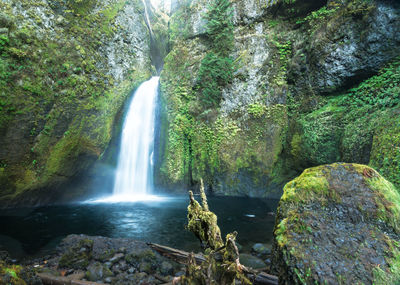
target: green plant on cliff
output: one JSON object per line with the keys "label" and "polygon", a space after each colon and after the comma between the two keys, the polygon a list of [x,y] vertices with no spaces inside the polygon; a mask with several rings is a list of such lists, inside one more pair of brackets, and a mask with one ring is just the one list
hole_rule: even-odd
{"label": "green plant on cliff", "polygon": [[300,161],[308,161],[309,165],[314,165],[330,163],[336,161],[355,161],[367,164],[375,168],[383,175],[398,187],[400,187],[400,103],[400,58],[395,58],[392,62],[384,67],[375,75],[363,81],[352,88],[341,94],[321,99],[324,104],[309,114],[302,114],[297,120],[302,131],[297,135],[301,138],[295,146],[296,150],[292,151],[292,155],[301,156]]}
{"label": "green plant on cliff", "polygon": [[199,71],[198,76],[199,83],[198,88],[201,93],[200,99],[204,106],[209,107],[217,106],[221,100],[221,88],[227,84],[232,81],[233,67],[233,62],[231,58],[227,57],[222,57],[217,54],[210,52],[205,57],[202,61]]}
{"label": "green plant on cliff", "polygon": [[378,108],[380,109],[394,107],[400,103],[400,56],[390,64],[379,72],[378,75],[372,77],[362,82],[357,86],[349,90],[345,97],[343,97],[339,104],[345,106],[351,105],[353,107],[358,108],[366,106],[371,110]]}
{"label": "green plant on cliff", "polygon": [[215,0],[209,5],[207,14],[205,15],[205,19],[208,21],[206,27],[207,31],[207,35],[210,41],[212,49],[216,52],[223,56],[228,56],[233,47],[234,36],[233,35],[233,27],[232,16],[233,11],[230,0]]}
{"label": "green plant on cliff", "polygon": [[231,82],[234,69],[233,59],[229,55],[233,48],[233,34],[232,11],[231,2],[228,0],[216,0],[211,3],[205,16],[207,23],[206,27],[207,31],[207,38],[212,50],[205,56],[201,63],[197,79],[197,89],[199,92],[200,100],[205,108],[216,107],[218,106],[221,100],[221,91],[224,86]]}
{"label": "green plant on cliff", "polygon": [[[112,1],[107,5],[96,0],[85,1],[81,0],[69,1],[14,1],[0,2],[0,9],[4,14],[0,15],[0,29],[8,28],[8,33],[0,35],[0,129],[3,133],[12,132],[14,138],[20,138],[15,149],[21,157],[21,161],[10,163],[7,155],[2,159],[11,166],[2,172],[2,185],[7,184],[7,188],[14,194],[12,198],[26,190],[38,187],[46,187],[53,180],[59,180],[61,176],[66,178],[71,169],[77,169],[74,160],[79,155],[84,155],[87,162],[100,155],[111,138],[112,125],[116,114],[131,89],[148,76],[146,72],[127,69],[124,79],[117,82],[109,72],[109,66],[99,47],[103,46],[103,41],[114,36],[116,12],[124,1]],[[45,25],[41,25],[37,10],[52,19]],[[59,148],[60,143],[67,145],[74,145],[76,148]],[[5,27],[1,20],[6,14],[9,23]],[[17,133],[11,130],[16,126],[25,126]],[[86,145],[75,143],[82,141],[90,142],[90,151]],[[86,155],[88,150],[95,155],[88,160]],[[13,9],[16,2],[24,7]],[[75,136],[62,136],[71,132]],[[3,135],[6,144],[10,144]],[[23,17],[20,10],[26,13]]]}

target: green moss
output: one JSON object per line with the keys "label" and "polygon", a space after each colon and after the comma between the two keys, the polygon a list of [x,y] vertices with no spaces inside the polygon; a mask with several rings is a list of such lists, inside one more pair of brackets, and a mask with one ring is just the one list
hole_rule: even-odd
{"label": "green moss", "polygon": [[253,103],[255,104],[250,104],[247,109],[248,113],[256,118],[258,118],[262,117],[265,113],[267,107],[265,105],[258,103]]}
{"label": "green moss", "polygon": [[323,203],[326,202],[327,198],[331,197],[335,194],[329,190],[329,184],[326,175],[323,170],[324,170],[324,165],[319,167],[311,168],[307,169],[298,177],[292,181],[285,185],[284,190],[283,196],[281,198],[282,202],[289,201],[292,203],[298,203],[307,202],[315,200],[319,201]]}
{"label": "green moss", "polygon": [[380,176],[378,177],[373,177],[366,180],[371,189],[377,194],[376,203],[378,207],[377,212],[377,217],[388,224],[389,224],[400,234],[400,195],[398,191],[394,187],[391,183],[384,179],[384,178]]}
{"label": "green moss", "polygon": [[370,162],[369,164],[380,172],[400,189],[400,122],[398,118],[400,117],[399,108],[395,111],[386,113],[379,118],[382,125],[376,129],[373,139]]}
{"label": "green moss", "polygon": [[144,262],[151,264],[153,264],[156,262],[156,258],[155,254],[152,250],[148,249],[137,253],[131,253],[125,256],[125,260],[130,264],[137,266],[141,263]]}
{"label": "green moss", "polygon": [[196,235],[196,236],[200,241],[205,243],[206,247],[215,250],[221,247],[223,243],[220,230],[217,224],[217,216],[212,212],[208,210],[208,206],[206,207],[207,203],[202,206],[193,198],[193,195],[190,191],[191,195],[191,201],[188,207],[188,222],[187,229]]}
{"label": "green moss", "polygon": [[390,242],[392,250],[386,259],[386,261],[389,265],[389,272],[385,271],[378,265],[374,267],[372,272],[374,279],[374,284],[378,285],[395,284],[400,284],[400,247],[398,243]]}
{"label": "green moss", "polygon": [[63,268],[84,269],[89,265],[89,260],[91,257],[93,246],[93,240],[85,239],[81,239],[78,243],[67,250],[67,252],[62,255],[59,261],[59,267]]}
{"label": "green moss", "polygon": [[[8,181],[7,189],[17,189],[13,196],[38,187],[42,188],[68,179],[69,175],[75,175],[101,156],[110,141],[115,117],[131,91],[150,76],[150,70],[139,70],[138,62],[133,62],[130,70],[125,70],[124,80],[115,80],[109,73],[109,66],[106,58],[101,55],[99,47],[105,39],[112,38],[116,32],[115,18],[127,1],[113,1],[106,5],[95,0],[85,1],[55,1],[35,3],[25,0],[18,2],[25,7],[27,16],[16,14],[19,10],[12,9],[11,4],[0,3],[0,8],[11,20],[19,23],[18,27],[11,29],[7,36],[0,35],[0,129],[6,131],[8,127],[22,125],[25,133],[20,134],[18,153],[21,160],[10,164],[8,156],[4,159],[13,170],[2,174],[2,181]],[[42,8],[45,13],[52,14],[55,10],[60,13],[55,19],[54,29],[58,36],[44,32],[29,21],[38,17],[34,7]],[[76,168],[77,159],[82,159]],[[142,1],[136,1],[140,7]],[[146,32],[144,23],[142,29]]]}
{"label": "green moss", "polygon": [[326,98],[317,98],[323,103],[312,112],[301,115],[295,119],[298,125],[297,129],[301,130],[298,134],[300,138],[296,135],[292,135],[292,147],[291,154],[296,161],[302,161],[304,166],[315,165],[342,161],[367,163],[378,170],[387,178],[397,186],[400,185],[400,152],[399,148],[400,144],[399,135],[400,127],[398,123],[399,113],[400,93],[397,89],[400,59],[394,59],[392,63],[383,68],[378,74],[364,81],[355,87],[341,94]]}

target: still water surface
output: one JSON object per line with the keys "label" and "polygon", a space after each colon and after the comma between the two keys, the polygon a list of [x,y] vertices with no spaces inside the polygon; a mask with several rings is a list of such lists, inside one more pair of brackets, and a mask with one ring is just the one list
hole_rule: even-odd
{"label": "still water surface", "polygon": [[[0,250],[4,249],[10,252],[13,257],[20,258],[28,255],[32,256],[43,255],[54,249],[57,244],[61,239],[70,234],[76,234],[99,235],[109,237],[123,237],[162,244],[186,250],[199,250],[199,244],[195,237],[185,229],[188,201],[188,197],[170,197],[161,201],[152,201],[129,203],[109,203],[79,204],[64,206],[51,206],[32,209],[24,209],[0,211]],[[220,227],[223,235],[234,230],[238,231],[238,242],[247,250],[256,242],[271,242],[275,217],[269,212],[275,212],[278,200],[271,200],[229,197],[209,197],[209,208],[217,214]]]}

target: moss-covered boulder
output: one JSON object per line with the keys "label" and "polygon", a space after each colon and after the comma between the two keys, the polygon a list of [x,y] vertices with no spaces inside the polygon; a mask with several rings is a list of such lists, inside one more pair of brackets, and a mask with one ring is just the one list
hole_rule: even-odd
{"label": "moss-covered boulder", "polygon": [[92,253],[93,245],[93,240],[87,239],[82,239],[76,244],[69,248],[61,257],[59,261],[59,267],[63,268],[84,269],[89,265],[89,261],[91,257]]}
{"label": "moss-covered boulder", "polygon": [[356,164],[336,163],[329,165],[325,165],[305,170],[301,175],[286,185],[280,202],[274,231],[273,266],[275,272],[279,277],[282,284],[400,284],[400,196],[396,189],[373,169],[367,166]]}

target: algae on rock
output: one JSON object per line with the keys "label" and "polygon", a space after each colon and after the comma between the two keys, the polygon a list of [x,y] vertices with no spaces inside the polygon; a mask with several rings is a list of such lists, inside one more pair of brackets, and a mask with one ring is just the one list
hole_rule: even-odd
{"label": "algae on rock", "polygon": [[393,185],[368,166],[356,164],[337,163],[307,169],[298,177],[286,185],[279,205],[274,233],[273,258],[272,264],[274,272],[278,275],[283,284],[343,283],[348,284],[396,284],[400,281],[399,260],[400,247],[398,242],[400,237],[400,195]]}
{"label": "algae on rock", "polygon": [[150,58],[148,32],[142,17],[142,1],[121,1],[117,0],[97,1],[32,1],[28,0],[18,1],[11,0],[0,2],[1,15],[0,28],[8,30],[0,35],[0,134],[0,164],[1,170],[0,177],[1,189],[0,198],[2,206],[21,203],[28,204],[48,203],[60,198],[71,199],[75,196],[84,196],[83,191],[62,188],[71,178],[80,175],[91,167],[102,156],[111,139],[117,116],[132,89],[150,76]]}

